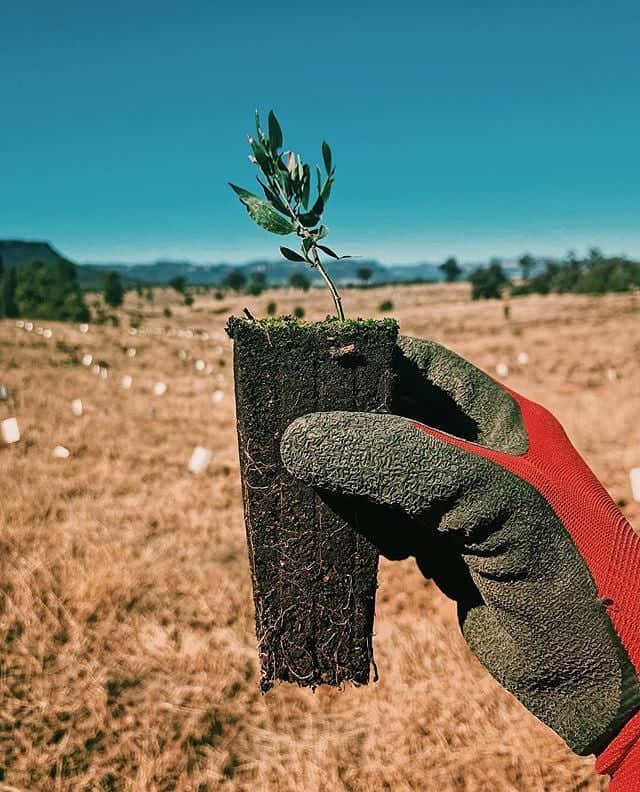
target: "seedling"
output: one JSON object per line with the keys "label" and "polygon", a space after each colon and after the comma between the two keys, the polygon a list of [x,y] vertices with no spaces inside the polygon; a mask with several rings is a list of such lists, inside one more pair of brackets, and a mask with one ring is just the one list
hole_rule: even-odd
{"label": "seedling", "polygon": [[[378,551],[361,529],[374,518],[352,502],[333,500],[296,479],[283,466],[279,448],[283,433],[293,420],[311,412],[327,410],[389,412],[392,397],[398,326],[393,320],[345,319],[341,299],[324,266],[320,254],[337,259],[343,258],[322,243],[329,230],[320,223],[336,176],[329,145],[322,142],[323,171],[316,167],[317,193],[312,199],[312,170],[295,152],[283,149],[283,134],[273,111],[269,115],[268,135],[263,132],[256,112],[256,138],[249,137],[250,159],[258,168],[263,198],[231,184],[254,222],[277,235],[297,234],[301,251],[281,246],[281,253],[288,261],[305,263],[319,272],[332,294],[337,316],[322,322],[305,321],[302,305],[294,307],[294,316],[277,318],[275,303],[268,305],[269,318],[257,319],[245,308],[245,318],[231,317],[226,328],[234,343],[233,360],[239,455],[263,692],[280,680],[313,687],[323,684],[340,685],[349,679],[360,685],[370,681]],[[215,391],[213,401],[222,400],[223,391]]]}
{"label": "seedling", "polygon": [[321,147],[325,173],[324,178],[320,167],[316,165],[317,195],[311,207],[312,178],[311,167],[302,161],[300,155],[291,150],[283,150],[283,134],[279,123],[272,110],[268,117],[268,135],[261,129],[259,113],[256,109],[256,138],[247,136],[252,152],[248,159],[256,165],[264,178],[256,177],[265,197],[261,198],[243,188],[230,183],[251,217],[258,225],[270,232],[284,236],[295,233],[300,239],[300,252],[281,245],[280,250],[286,260],[294,262],[303,262],[317,270],[325,281],[331,293],[339,320],[345,318],[340,295],[322,263],[319,251],[335,259],[351,258],[351,256],[341,256],[319,241],[328,236],[328,228],[321,221],[335,178],[335,169],[330,146],[323,141]]}

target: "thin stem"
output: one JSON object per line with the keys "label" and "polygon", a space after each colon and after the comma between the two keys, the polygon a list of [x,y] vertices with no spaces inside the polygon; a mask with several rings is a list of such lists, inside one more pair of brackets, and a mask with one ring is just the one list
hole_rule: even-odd
{"label": "thin stem", "polygon": [[[282,189],[277,179],[273,179],[273,183],[282,200],[287,208],[297,228],[298,235],[313,240],[311,248],[311,252],[313,256],[313,264],[319,271],[326,283],[331,293],[335,305],[339,320],[345,321],[345,317],[340,296],[336,288],[321,262],[317,250],[315,240],[311,233],[300,222],[294,209],[292,208],[286,195]],[[268,176],[267,177],[268,181],[271,181]]]}
{"label": "thin stem", "polygon": [[319,258],[315,244],[312,247],[313,256],[315,260],[315,265],[320,272],[321,275],[325,281],[332,295],[338,315],[338,319],[344,321],[345,317],[340,296],[327,272],[325,270]]}

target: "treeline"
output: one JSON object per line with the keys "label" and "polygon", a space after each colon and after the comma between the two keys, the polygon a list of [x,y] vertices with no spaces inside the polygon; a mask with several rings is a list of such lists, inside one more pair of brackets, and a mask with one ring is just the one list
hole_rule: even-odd
{"label": "treeline", "polygon": [[18,268],[5,268],[0,258],[0,317],[12,318],[23,317],[54,320],[87,322],[90,317],[90,312],[85,304],[82,292],[78,284],[75,266],[69,261],[61,259],[53,263],[34,261]]}
{"label": "treeline", "polygon": [[500,261],[495,259],[486,267],[478,267],[467,277],[472,286],[472,299],[500,298],[506,289],[513,295],[561,293],[590,294],[596,295],[612,292],[626,292],[640,287],[640,262],[619,256],[607,257],[597,248],[592,248],[586,257],[580,259],[571,251],[564,260],[538,260],[528,254],[523,255],[519,260],[521,277],[515,282],[505,272]]}
{"label": "treeline", "polygon": [[[268,283],[266,274],[262,269],[253,270],[248,277],[243,270],[237,269],[226,274],[220,287],[247,293],[254,296],[261,294],[268,287],[273,289],[277,285]],[[312,285],[312,280],[304,272],[293,271],[286,282],[287,287],[308,291]],[[370,267],[364,266],[357,269],[358,286],[367,287],[375,271]],[[175,288],[174,283],[179,278],[175,278],[168,283]]]}

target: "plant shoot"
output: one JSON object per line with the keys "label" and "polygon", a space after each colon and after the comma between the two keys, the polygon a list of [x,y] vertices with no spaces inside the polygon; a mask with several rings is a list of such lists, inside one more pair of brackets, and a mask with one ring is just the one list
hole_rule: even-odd
{"label": "plant shoot", "polygon": [[320,223],[335,179],[335,170],[329,145],[323,141],[321,146],[324,169],[324,177],[320,167],[316,166],[316,196],[311,204],[312,183],[313,179],[310,166],[302,161],[300,155],[290,150],[283,150],[283,134],[279,123],[272,110],[268,117],[268,135],[261,128],[259,114],[256,110],[256,138],[247,136],[252,152],[248,159],[257,166],[263,178],[256,176],[265,197],[260,197],[230,182],[230,186],[239,197],[252,219],[262,228],[279,235],[297,234],[300,239],[300,252],[281,245],[280,250],[286,260],[294,262],[304,262],[318,270],[330,290],[339,319],[344,320],[344,314],[340,297],[320,258],[320,251],[335,259],[351,258],[348,256],[340,256],[330,248],[320,243],[328,234],[328,228]]}

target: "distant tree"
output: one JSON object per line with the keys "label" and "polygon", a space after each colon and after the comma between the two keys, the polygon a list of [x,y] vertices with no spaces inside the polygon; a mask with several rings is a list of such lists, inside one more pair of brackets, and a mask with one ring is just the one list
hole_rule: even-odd
{"label": "distant tree", "polygon": [[21,267],[16,273],[17,281],[15,291],[15,297],[19,314],[35,318],[87,322],[90,315],[77,281],[76,269],[72,263],[64,259],[60,259],[48,265],[40,261],[33,261]]}
{"label": "distant tree", "polygon": [[15,268],[9,268],[4,274],[0,273],[0,317],[14,318],[20,315],[16,301],[16,295],[17,277]]}
{"label": "distant tree", "polygon": [[233,269],[223,278],[223,285],[236,291],[240,291],[245,287],[247,280],[245,273],[239,269]]}
{"label": "distant tree", "polygon": [[463,271],[454,257],[450,257],[437,268],[444,274],[446,282],[450,283],[458,280]]}
{"label": "distant tree", "polygon": [[251,282],[256,284],[263,288],[265,288],[267,284],[267,280],[266,273],[262,270],[253,270],[250,277]]}
{"label": "distant tree", "polygon": [[176,276],[169,280],[169,286],[179,293],[184,294],[186,287],[186,276]]}
{"label": "distant tree", "polygon": [[266,305],[266,310],[268,315],[271,316],[275,315],[277,310],[277,306],[276,302],[272,301],[271,301]]}
{"label": "distant tree", "polygon": [[497,260],[492,260],[488,267],[480,267],[473,270],[468,279],[472,287],[472,299],[483,299],[500,298],[504,287],[510,282],[502,267],[501,263]]}
{"label": "distant tree", "polygon": [[299,319],[303,318],[305,314],[304,308],[300,306],[295,306],[293,311],[294,317],[298,318]]}
{"label": "distant tree", "polygon": [[536,260],[529,254],[524,254],[519,258],[518,262],[521,272],[523,281],[528,281],[536,265]]}
{"label": "distant tree", "polygon": [[256,296],[262,293],[262,292],[266,287],[267,281],[265,272],[261,270],[255,270],[251,272],[248,286],[247,287],[247,292],[252,295]]}
{"label": "distant tree", "polygon": [[138,282],[135,287],[136,291],[138,297],[141,298],[143,297],[143,290],[141,284]]}
{"label": "distant tree", "polygon": [[120,275],[117,271],[111,271],[106,273],[104,280],[103,295],[105,303],[111,307],[116,308],[122,305],[124,298],[124,290]]}
{"label": "distant tree", "polygon": [[188,307],[192,306],[194,302],[194,297],[190,294],[186,294],[184,298],[184,305]]}
{"label": "distant tree", "polygon": [[394,309],[394,304],[392,300],[388,299],[387,299],[383,301],[382,301],[379,306],[379,310],[382,312],[388,312]]}
{"label": "distant tree", "polygon": [[148,286],[145,293],[146,298],[149,303],[153,303],[154,301],[154,291],[152,287]]}
{"label": "distant tree", "polygon": [[573,250],[569,252],[563,261],[546,260],[544,270],[534,275],[527,281],[512,288],[512,294],[526,294],[530,293],[547,294],[552,292],[565,293],[602,294],[609,292],[626,292],[640,286],[640,263],[620,257],[607,257],[597,248],[592,248],[584,260],[579,260]]}
{"label": "distant tree", "polygon": [[304,292],[308,291],[311,285],[311,281],[304,273],[300,272],[294,272],[289,276],[288,283],[290,287],[298,289],[302,289]]}
{"label": "distant tree", "polygon": [[374,270],[369,267],[362,267],[357,270],[357,274],[358,278],[362,281],[365,286],[374,274]]}
{"label": "distant tree", "polygon": [[170,308],[169,307],[165,307],[163,310],[163,316],[167,318],[169,318],[172,316],[172,312]]}

